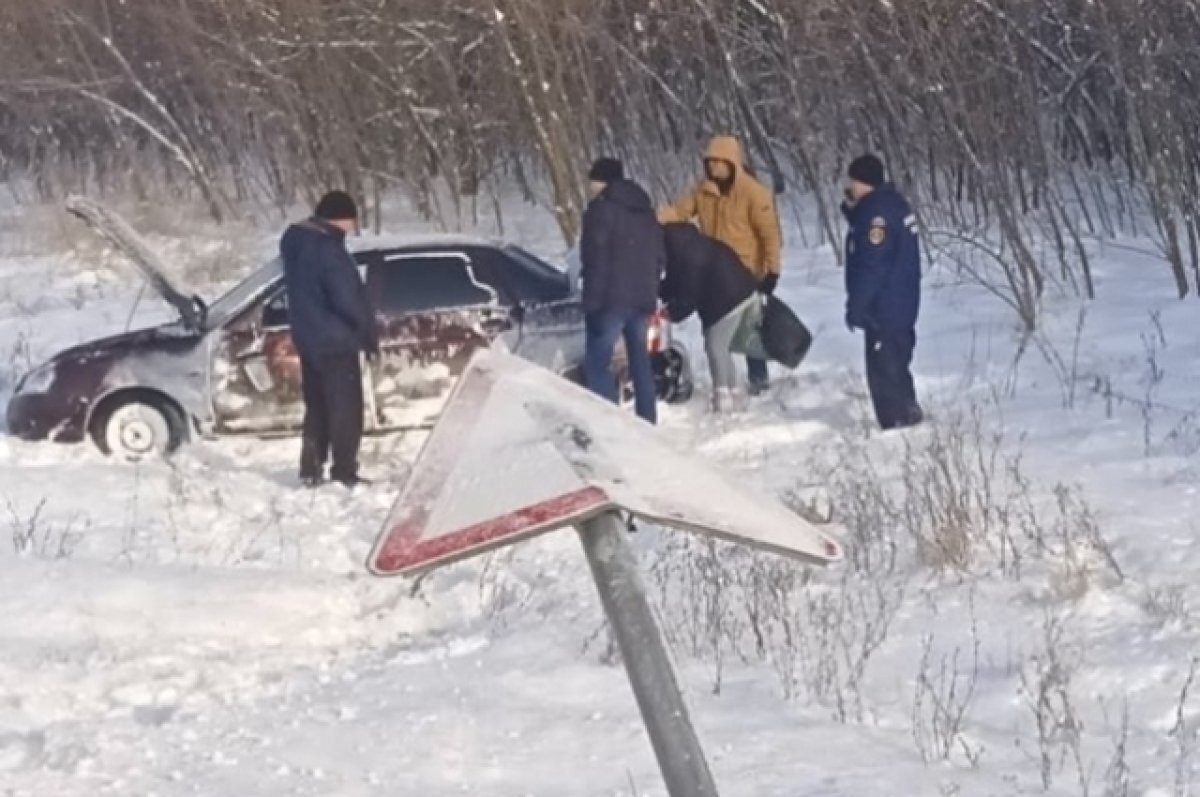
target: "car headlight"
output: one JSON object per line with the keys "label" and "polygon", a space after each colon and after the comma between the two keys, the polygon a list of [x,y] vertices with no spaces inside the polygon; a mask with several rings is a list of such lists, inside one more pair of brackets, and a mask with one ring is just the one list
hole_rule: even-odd
{"label": "car headlight", "polygon": [[56,377],[56,364],[52,362],[38,367],[28,373],[17,383],[16,394],[45,393],[50,392]]}

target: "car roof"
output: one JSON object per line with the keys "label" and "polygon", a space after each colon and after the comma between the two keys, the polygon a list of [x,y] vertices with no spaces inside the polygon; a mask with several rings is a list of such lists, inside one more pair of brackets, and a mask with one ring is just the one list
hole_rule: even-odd
{"label": "car roof", "polygon": [[375,251],[403,249],[475,247],[501,248],[505,246],[504,242],[461,233],[414,233],[410,234],[359,235],[347,237],[347,246],[351,252],[357,254]]}

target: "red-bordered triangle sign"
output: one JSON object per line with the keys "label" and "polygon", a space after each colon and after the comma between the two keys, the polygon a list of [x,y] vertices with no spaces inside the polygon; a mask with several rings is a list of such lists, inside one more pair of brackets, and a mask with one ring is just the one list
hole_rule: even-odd
{"label": "red-bordered triangle sign", "polygon": [[555,375],[509,354],[484,350],[472,361],[424,448],[370,557],[369,568],[378,575],[406,574],[426,570],[557,529],[578,524],[606,511],[622,511],[649,521],[752,546],[820,565],[842,557],[838,543],[771,498],[746,491],[706,464],[675,450],[654,428]]}

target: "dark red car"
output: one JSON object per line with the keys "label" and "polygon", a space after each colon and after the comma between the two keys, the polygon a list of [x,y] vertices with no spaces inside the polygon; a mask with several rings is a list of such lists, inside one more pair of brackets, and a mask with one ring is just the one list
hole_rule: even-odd
{"label": "dark red car", "polygon": [[[90,436],[103,451],[134,459],[172,451],[194,434],[296,434],[303,416],[299,360],[291,340],[281,264],[273,260],[210,305],[178,293],[162,275],[140,262],[152,285],[181,315],[177,322],[86,343],[63,351],[21,379],[7,409],[8,432],[24,439],[76,443]],[[577,378],[584,348],[583,312],[571,276],[515,246],[462,237],[437,236],[392,240],[364,238],[351,243],[375,306],[382,352],[379,361],[367,371],[367,431],[375,432],[427,427],[435,422],[452,388],[476,348],[497,345],[570,378]],[[667,402],[686,401],[693,391],[686,353],[671,340],[669,322],[657,318],[647,344],[653,350],[660,397]]]}

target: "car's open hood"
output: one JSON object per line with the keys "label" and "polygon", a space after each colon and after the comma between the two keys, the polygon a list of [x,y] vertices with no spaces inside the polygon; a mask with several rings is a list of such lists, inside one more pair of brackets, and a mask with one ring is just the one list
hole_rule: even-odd
{"label": "car's open hood", "polygon": [[204,327],[205,305],[197,296],[187,294],[172,284],[165,275],[161,260],[153,250],[123,218],[108,208],[85,197],[71,196],[66,203],[67,210],[88,224],[91,229],[122,252],[138,269],[152,288],[179,313],[182,322],[189,329],[200,330]]}

